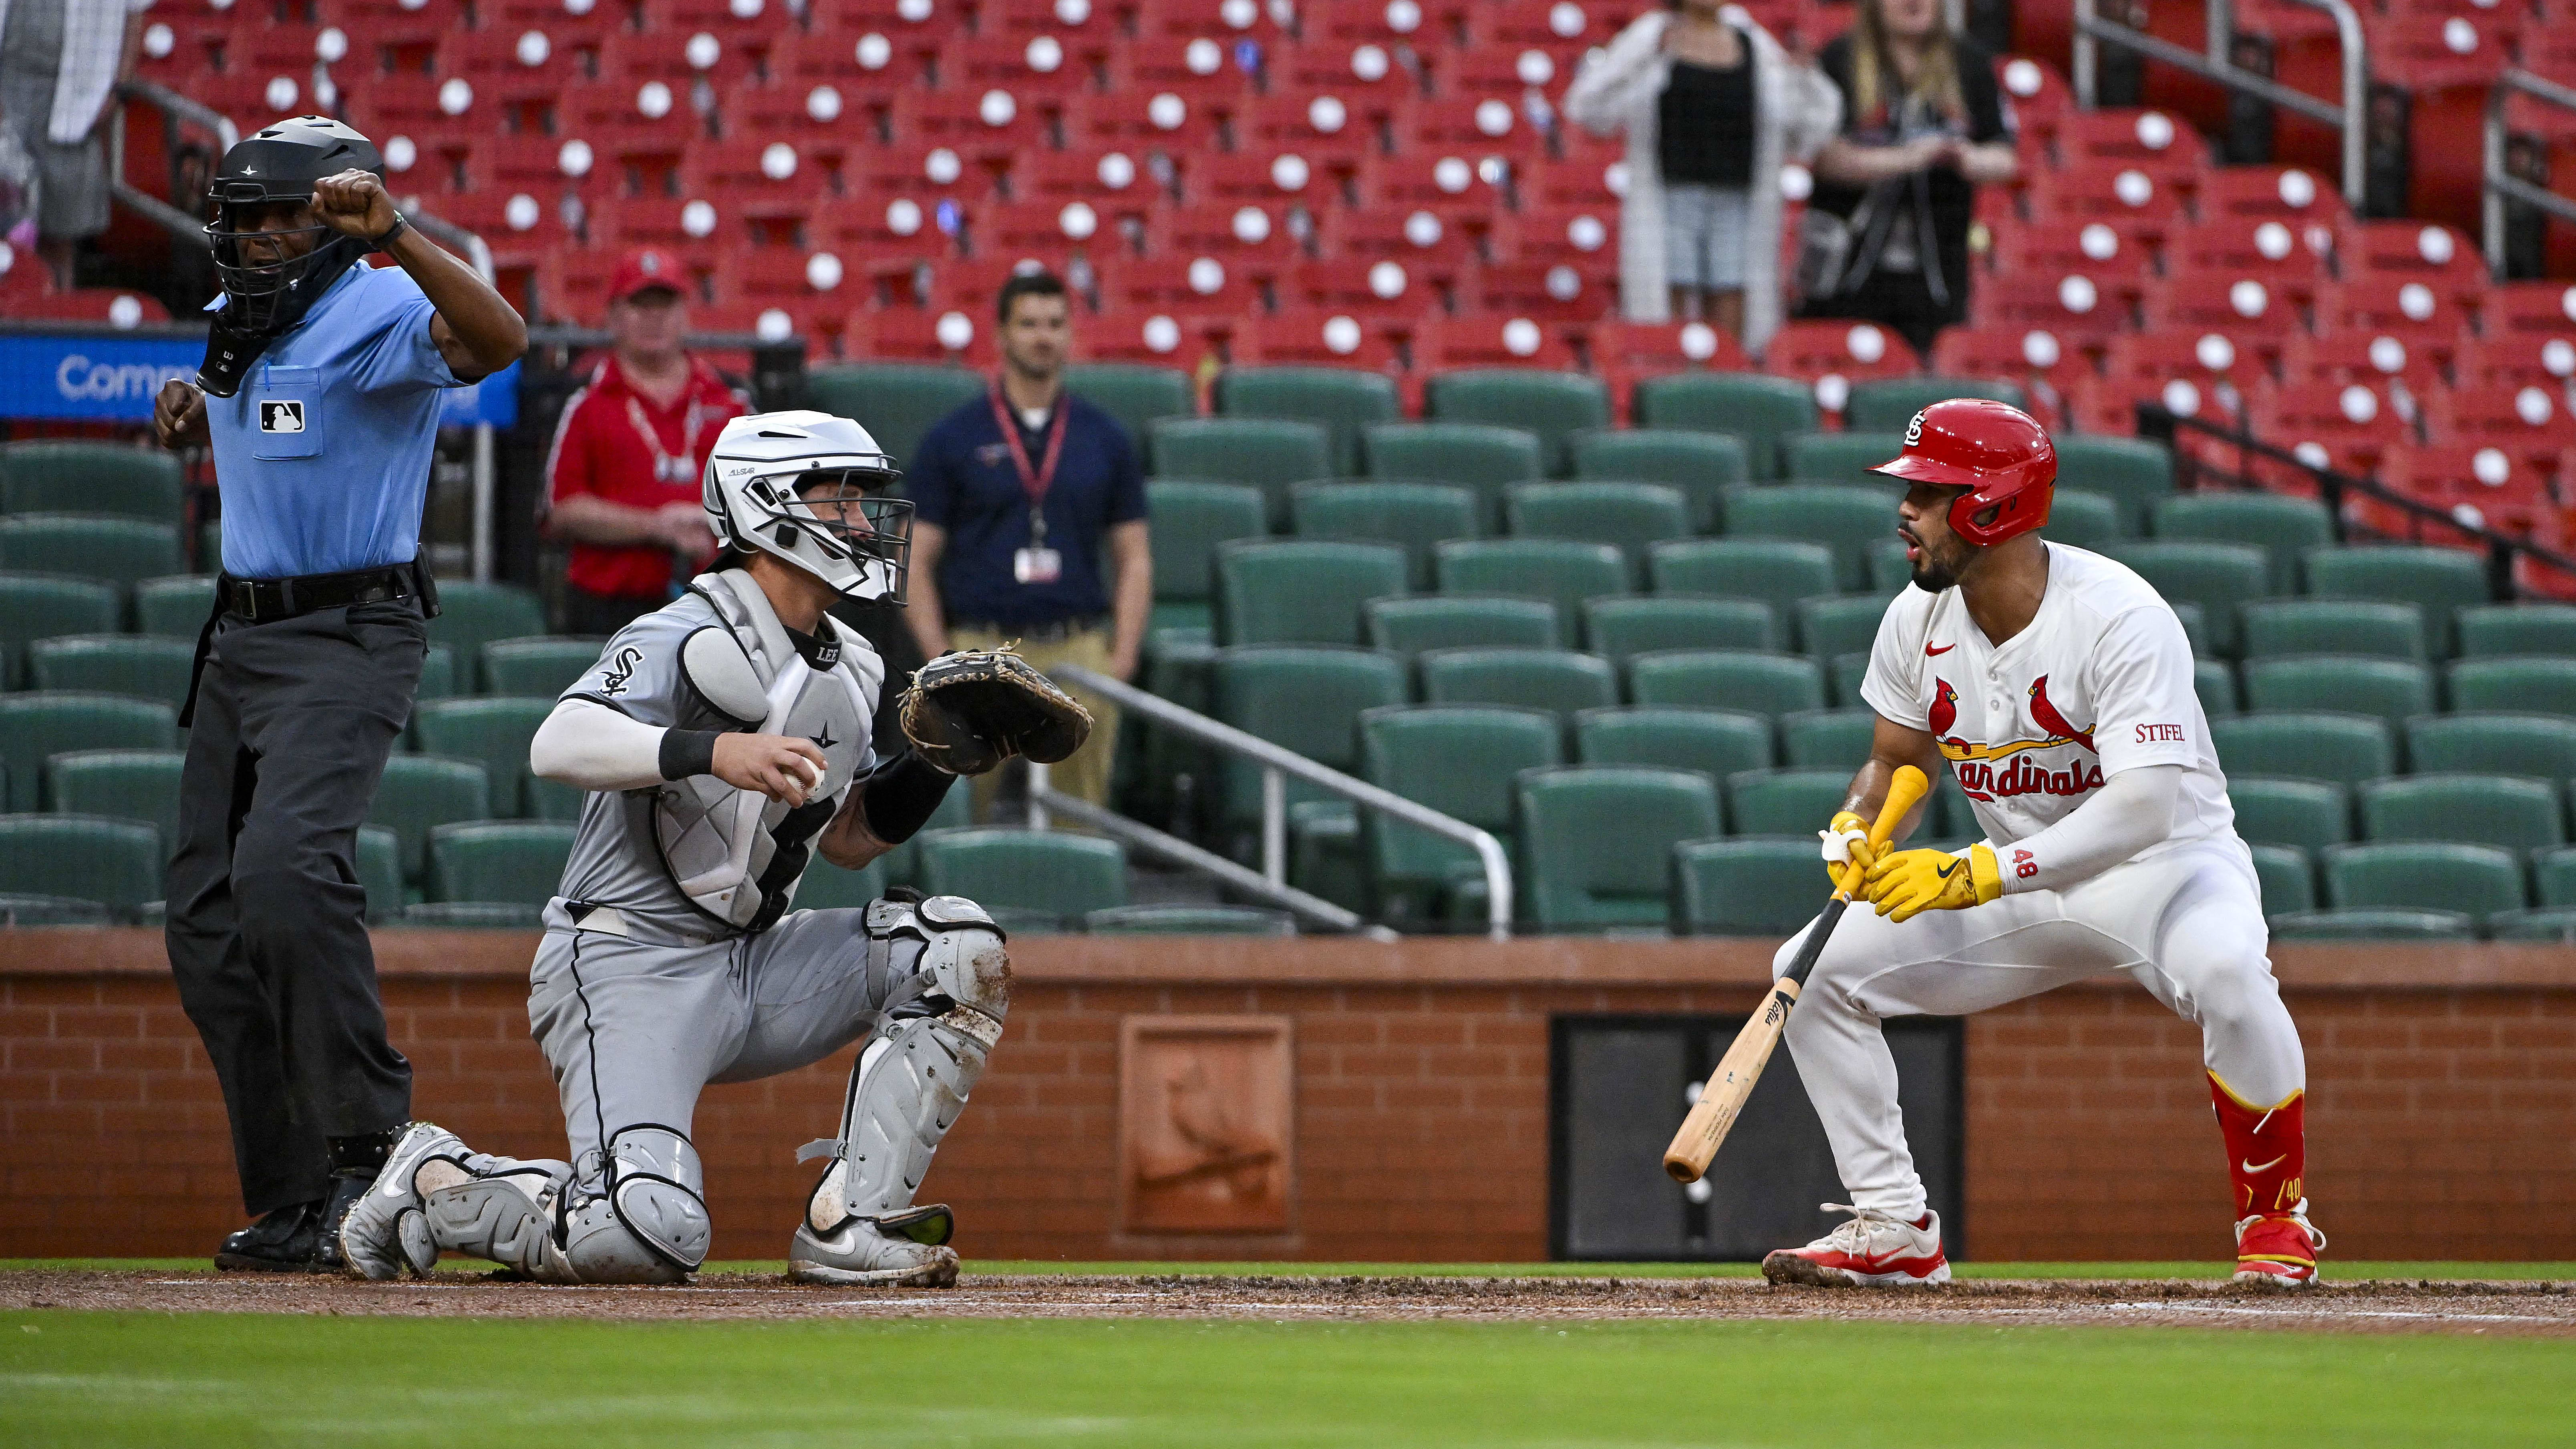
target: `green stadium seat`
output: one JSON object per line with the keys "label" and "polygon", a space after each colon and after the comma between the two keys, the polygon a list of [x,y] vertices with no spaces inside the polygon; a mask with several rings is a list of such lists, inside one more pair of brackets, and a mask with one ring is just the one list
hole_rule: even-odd
{"label": "green stadium seat", "polygon": [[415,702],[451,698],[463,692],[457,653],[453,646],[431,642],[425,649],[422,672],[415,690]]}
{"label": "green stadium seat", "polygon": [[1761,716],[1734,711],[1674,706],[1628,706],[1581,711],[1575,721],[1577,759],[1584,764],[1645,766],[1697,771],[1719,782],[1741,771],[1772,768],[1774,761],[1770,723]]}
{"label": "green stadium seat", "polygon": [[1800,650],[1811,658],[1830,659],[1848,653],[1869,653],[1891,600],[1878,592],[1803,599],[1796,607]]}
{"label": "green stadium seat", "polygon": [[[1334,769],[1355,775],[1360,772],[1358,722],[1363,710],[1407,702],[1407,670],[1393,654],[1355,648],[1267,645],[1220,649],[1215,666],[1215,714],[1220,720]],[[1229,756],[1219,768],[1219,817],[1236,830],[1257,827],[1261,817],[1261,770],[1249,761]],[[1314,801],[1340,802],[1293,778],[1286,783],[1291,807]]]}
{"label": "green stadium seat", "polygon": [[2285,913],[2311,911],[2316,906],[2316,889],[2312,865],[2308,852],[2291,846],[2255,844],[2250,847],[2260,886],[2263,910],[2267,918]]}
{"label": "green stadium seat", "polygon": [[1355,644],[1361,637],[1361,608],[1368,600],[1406,594],[1406,563],[1403,551],[1393,545],[1303,540],[1243,540],[1220,545],[1217,554],[1217,639],[1224,644],[1295,643]]}
{"label": "green stadium seat", "polygon": [[2249,659],[2308,654],[2362,655],[2423,662],[2429,655],[2422,607],[2409,602],[2380,602],[2309,597],[2258,600],[2242,604],[2239,619],[2241,651]]}
{"label": "green stadium seat", "polygon": [[1626,766],[1578,766],[1525,772],[1519,779],[1520,860],[1526,884],[1522,892],[1527,921],[1543,931],[1665,927],[1669,923],[1672,849],[1681,842],[1718,836],[1720,820],[1715,783],[1697,773]]}
{"label": "green stadium seat", "polygon": [[1784,762],[1795,769],[1840,769],[1847,778],[1870,758],[1878,716],[1866,707],[1793,713],[1779,717]]}
{"label": "green stadium seat", "polygon": [[2352,841],[2352,807],[2347,787],[2337,782],[2309,778],[2230,774],[2227,789],[2235,811],[2235,832],[2250,844],[2287,846],[2311,851]]}
{"label": "green stadium seat", "polygon": [[1634,429],[1595,429],[1577,433],[1568,441],[1576,480],[1655,482],[1683,489],[1692,533],[1710,533],[1718,524],[1722,491],[1750,480],[1745,442],[1727,434],[1641,427]]}
{"label": "green stadium seat", "polygon": [[1853,777],[1849,770],[1789,769],[1746,772],[1727,778],[1729,833],[1739,835],[1813,836],[1841,809]]}
{"label": "green stadium seat", "polygon": [[[529,767],[529,744],[535,732],[555,706],[556,700],[541,697],[521,698],[494,696],[434,701],[417,706],[411,728],[420,752],[478,762],[487,770],[492,816],[515,817],[533,813],[533,780]],[[480,897],[445,897],[449,899],[484,899]]]}
{"label": "green stadium seat", "polygon": [[2489,938],[2499,941],[2557,944],[2563,946],[2576,945],[2576,909],[2535,909],[2494,913],[2487,920]]}
{"label": "green stadium seat", "polygon": [[2527,903],[2521,859],[2503,847],[2465,843],[2414,841],[2364,843],[2329,847],[2320,853],[2327,905],[2338,910],[2381,908],[2460,911],[2480,919],[2495,912],[2522,909]]}
{"label": "green stadium seat", "polygon": [[1782,478],[1782,440],[1789,435],[1812,432],[1819,424],[1819,415],[1809,387],[1798,380],[1752,373],[1685,372],[1641,379],[1634,389],[1634,421],[1639,428],[1709,432],[1736,436],[1743,441],[1750,478],[1760,482]]}
{"label": "green stadium seat", "polygon": [[1455,541],[1436,546],[1435,570],[1440,592],[1533,597],[1549,600],[1558,608],[1563,635],[1571,638],[1577,630],[1583,604],[1593,598],[1625,594],[1630,588],[1630,567],[1618,548],[1606,543],[1550,538],[1511,538]]}
{"label": "green stadium seat", "polygon": [[195,641],[122,634],[67,635],[35,642],[29,646],[29,671],[34,689],[118,694],[156,700],[176,711],[184,702],[194,667]]}
{"label": "green stadium seat", "polygon": [[2238,612],[2241,604],[2268,596],[2270,589],[2269,563],[2262,549],[2243,544],[2151,541],[2125,544],[2106,552],[2138,573],[2167,601],[2190,601],[2201,606],[2216,652],[2233,658],[2238,652]]}
{"label": "green stadium seat", "polygon": [[2576,846],[2537,852],[2532,860],[2538,903],[2544,907],[2576,907]]}
{"label": "green stadium seat", "polygon": [[2234,672],[2224,662],[2200,658],[2195,664],[2195,691],[2205,715],[2213,720],[2237,713],[2241,707],[2241,699]]}
{"label": "green stadium seat", "polygon": [[59,753],[106,749],[169,751],[179,747],[174,710],[167,704],[119,695],[41,692],[0,696],[0,765],[5,765],[8,811],[25,812],[40,809],[45,760]]}
{"label": "green stadium seat", "polygon": [[134,587],[135,615],[139,631],[148,635],[186,639],[193,647],[210,615],[214,604],[214,575],[204,574],[178,574],[138,581]]}
{"label": "green stadium seat", "polygon": [[1376,424],[1364,430],[1367,474],[1378,479],[1412,479],[1468,486],[1479,496],[1480,523],[1489,530],[1499,528],[1503,491],[1512,483],[1537,481],[1546,474],[1537,435],[1524,429],[1481,424],[1436,422]]}
{"label": "green stadium seat", "polygon": [[70,926],[107,926],[115,923],[115,913],[102,903],[56,896],[25,893],[0,893],[0,929]]}
{"label": "green stadium seat", "polygon": [[2555,782],[2512,776],[2445,773],[2377,780],[2362,785],[2358,791],[2364,838],[2371,840],[2445,841],[2495,845],[2526,853],[2568,843],[2559,789]]}
{"label": "green stadium seat", "polygon": [[2205,612],[2198,604],[2188,601],[2177,603],[2167,601],[2177,619],[2181,623],[2195,660],[2210,658],[2214,652],[2210,646]]}
{"label": "green stadium seat", "polygon": [[1362,465],[1361,440],[1368,426],[1400,420],[1403,406],[1393,379],[1382,373],[1357,369],[1293,366],[1229,368],[1220,374],[1215,387],[1216,412],[1230,418],[1268,418],[1302,420],[1327,428],[1330,464],[1303,477],[1358,476]]}
{"label": "green stadium seat", "polygon": [[401,867],[400,844],[396,832],[382,825],[360,825],[355,844],[355,867],[359,883],[366,894],[366,918],[373,923],[397,923],[404,913],[408,896]]}
{"label": "green stadium seat", "polygon": [[2231,779],[2239,774],[2328,780],[2348,787],[2396,773],[2395,733],[2385,719],[2361,714],[2281,711],[2253,713],[2211,720],[2211,735],[2222,769]]}
{"label": "green stadium seat", "polygon": [[395,830],[399,846],[401,871],[405,880],[422,881],[428,866],[427,848],[430,832],[439,825],[495,818],[491,772],[478,760],[431,755],[398,753],[390,757],[367,817],[370,822]]}
{"label": "green stadium seat", "polygon": [[864,419],[871,436],[901,468],[913,466],[922,437],[937,423],[962,406],[986,396],[989,378],[977,370],[954,366],[893,363],[868,363],[811,368],[806,375],[807,406],[848,418]]}
{"label": "green stadium seat", "polygon": [[[440,580],[438,584],[440,615],[427,623],[430,639],[456,648],[460,667],[477,667],[482,646],[498,640],[543,636],[548,633],[543,603],[533,590],[507,583]],[[485,687],[480,678],[464,682],[479,690]]]}
{"label": "green stadium seat", "polygon": [[1737,648],[1770,651],[1781,644],[1779,622],[1770,605],[1759,600],[1680,594],[1609,596],[1587,600],[1584,606],[1584,637],[1590,649],[1622,662],[1636,653],[1673,649]]}
{"label": "green stadium seat", "polygon": [[885,894],[890,880],[883,856],[855,871],[833,865],[817,852],[812,855],[793,901],[795,909],[862,909]]}
{"label": "green stadium seat", "polygon": [[1476,494],[1453,484],[1398,481],[1321,481],[1297,484],[1292,491],[1291,512],[1296,536],[1393,544],[1405,550],[1409,587],[1426,590],[1433,585],[1433,550],[1443,542],[1477,538],[1482,531]]}
{"label": "green stadium seat", "polygon": [[[1814,483],[1893,488],[1897,486],[1870,471],[1900,455],[1903,445],[1902,431],[1811,432],[1791,435],[1782,441],[1784,479]],[[1887,526],[1893,528],[1893,501],[1887,503]]]}
{"label": "green stadium seat", "polygon": [[1412,598],[1371,600],[1364,608],[1366,642],[1372,647],[1408,656],[1441,649],[1500,647],[1556,650],[1565,645],[1555,607],[1542,599],[1469,595],[1435,595]]}
{"label": "green stadium seat", "polygon": [[2454,661],[2448,672],[2452,709],[2466,711],[2532,711],[2576,716],[2576,658],[2541,656],[2502,656]]}
{"label": "green stadium seat", "polygon": [[1065,388],[1108,413],[1127,430],[1140,461],[1147,432],[1152,423],[1166,417],[1193,417],[1198,411],[1191,377],[1180,369],[1144,364],[1089,362],[1069,364],[1065,370]]}
{"label": "green stadium seat", "polygon": [[1019,918],[1050,919],[1067,926],[1090,912],[1128,904],[1125,849],[1114,840],[1068,833],[989,828],[935,831],[922,839],[921,857],[925,892],[965,896],[1000,917],[1005,911]]}
{"label": "green stadium seat", "polygon": [[1554,712],[1562,721],[1582,710],[1618,703],[1617,678],[1613,665],[1602,656],[1565,650],[1503,649],[1456,649],[1430,652],[1420,658],[1425,698],[1431,703],[1512,705]]}
{"label": "green stadium seat", "polygon": [[2475,918],[2463,912],[2438,909],[2358,908],[2285,912],[2268,920],[2269,933],[2274,940],[2475,940],[2477,933]]}
{"label": "green stadium seat", "polygon": [[1572,473],[1569,438],[1579,432],[1611,426],[1613,411],[1608,390],[1599,378],[1585,373],[1531,368],[1492,368],[1441,372],[1428,379],[1424,417],[1441,421],[1504,426],[1529,430],[1538,435],[1542,465],[1550,475],[1562,477]]}
{"label": "green stadium seat", "polygon": [[1736,539],[1787,539],[1822,544],[1833,551],[1838,592],[1859,592],[1867,575],[1866,552],[1871,545],[1888,536],[1896,526],[1896,495],[1889,491],[1858,485],[1802,483],[1738,490],[1727,497],[1724,506],[1726,533]]}
{"label": "green stadium seat", "polygon": [[2415,770],[2532,776],[2563,780],[2576,776],[2576,720],[2557,715],[2474,712],[2412,718],[2405,725],[2409,759]]}
{"label": "green stadium seat", "polygon": [[1651,589],[1660,595],[1677,593],[1762,600],[1778,615],[1786,618],[1801,598],[1838,592],[1834,554],[1822,544],[1741,537],[1691,540],[1658,545],[1648,551],[1648,570]]}
{"label": "green stadium seat", "polygon": [[913,838],[898,844],[880,860],[893,884],[918,885],[920,878],[918,843],[923,836],[934,831],[967,827],[974,823],[971,790],[952,787]]}
{"label": "green stadium seat", "polygon": [[166,850],[175,848],[179,824],[179,783],[185,760],[184,752],[173,750],[89,749],[54,754],[45,764],[45,808],[63,813],[141,820],[155,825]]}
{"label": "green stadium seat", "polygon": [[2474,605],[2455,611],[2458,653],[2462,658],[2508,655],[2576,655],[2576,605],[2527,603]]}
{"label": "green stadium seat", "polygon": [[2335,541],[2334,517],[2319,500],[2260,492],[2202,492],[2157,499],[2152,509],[2154,534],[2162,540],[2250,544],[2266,550],[2272,593],[2291,594],[2299,591],[2301,561],[2310,550],[2332,546]]}
{"label": "green stadium seat", "polygon": [[1097,935],[1192,935],[1290,937],[1297,935],[1295,918],[1288,912],[1258,907],[1216,904],[1154,904],[1104,908],[1086,913],[1081,924],[1087,933]]}
{"label": "green stadium seat", "polygon": [[[2055,542],[2102,553],[2134,537],[2114,502],[2103,495],[2071,489],[2054,493],[2044,535]],[[1896,552],[1902,558],[1901,541]]]}
{"label": "green stadium seat", "polygon": [[[1511,841],[1516,778],[1520,770],[1558,765],[1563,761],[1561,722],[1544,710],[1496,706],[1430,705],[1371,709],[1360,716],[1364,778],[1394,793]],[[1370,870],[1383,899],[1403,901],[1408,908],[1399,915],[1466,917],[1466,902],[1452,899],[1461,883],[1483,881],[1480,860],[1468,846],[1369,812],[1362,812],[1362,829]]]}
{"label": "green stadium seat", "polygon": [[56,813],[0,815],[0,892],[58,897],[100,903],[128,920],[147,903],[162,900],[165,856],[159,830],[143,821]]}
{"label": "green stadium seat", "polygon": [[178,519],[183,505],[183,473],[176,455],[123,444],[43,440],[0,445],[0,513],[55,512],[112,515],[164,523]]}
{"label": "green stadium seat", "polygon": [[2247,661],[2242,670],[2245,702],[2254,711],[2336,710],[2377,715],[2394,729],[2410,716],[2427,713],[2435,707],[2434,678],[2429,666],[2409,661],[2341,655],[2313,655]]}
{"label": "green stadium seat", "polygon": [[2052,438],[2058,465],[2057,481],[2060,492],[2077,489],[2109,495],[2119,505],[2128,533],[2143,533],[2151,506],[2174,491],[2172,456],[2164,445],[2144,439],[2066,433]]}
{"label": "green stadium seat", "polygon": [[497,640],[480,646],[481,677],[489,693],[508,696],[558,696],[602,657],[603,640],[570,636],[537,636]]}
{"label": "green stadium seat", "polygon": [[1156,476],[1238,484],[1260,488],[1267,501],[1267,518],[1274,529],[1287,523],[1290,486],[1298,482],[1338,476],[1327,431],[1318,423],[1282,418],[1217,417],[1166,419],[1154,424],[1149,433],[1150,471]]}
{"label": "green stadium seat", "polygon": [[1193,629],[1212,640],[1215,549],[1219,544],[1241,538],[1259,538],[1268,534],[1267,499],[1258,489],[1234,484],[1172,479],[1147,482],[1155,593],[1148,648],[1167,653],[1182,636],[1164,634],[1167,629]]}
{"label": "green stadium seat", "polygon": [[67,513],[35,513],[0,516],[0,570],[51,572],[123,585],[179,572],[185,567],[176,523]]}
{"label": "green stadium seat", "polygon": [[2492,603],[2494,596],[2481,555],[2448,548],[2400,545],[2311,548],[2304,557],[2308,591],[2317,595],[2416,602],[2424,607],[2429,641],[2437,658],[2453,653],[2454,617],[2459,609]]}
{"label": "green stadium seat", "polygon": [[1999,401],[2027,411],[2030,405],[2026,392],[2019,385],[2003,380],[1926,375],[1853,382],[1843,410],[1844,427],[1853,431],[1902,434],[1916,413],[1936,402],[1956,398],[1984,398]]}
{"label": "green stadium seat", "polygon": [[498,902],[540,908],[558,893],[577,831],[573,825],[540,821],[486,820],[432,826],[428,839],[427,900],[442,902]]}
{"label": "green stadium seat", "polygon": [[1814,918],[1827,891],[1815,841],[1810,839],[1747,838],[1680,842],[1674,849],[1673,931],[1678,935],[1784,937],[1801,931]]}
{"label": "green stadium seat", "polygon": [[1871,656],[1865,651],[1849,651],[1832,656],[1827,663],[1827,679],[1834,708],[1861,708],[1866,706],[1863,692]]}
{"label": "green stadium seat", "polygon": [[0,573],[0,689],[17,688],[24,675],[23,661],[27,646],[35,640],[66,635],[113,633],[119,628],[119,593],[112,584],[53,574]]}
{"label": "green stadium seat", "polygon": [[1800,656],[1739,650],[1654,651],[1636,656],[1629,663],[1631,693],[1634,703],[1737,710],[1770,717],[1825,708],[1823,671],[1815,661]]}
{"label": "green stadium seat", "polygon": [[1620,549],[1632,588],[1642,580],[1647,550],[1656,543],[1688,537],[1691,531],[1683,491],[1668,485],[1636,482],[1556,482],[1513,486],[1506,498],[1507,531],[1516,536],[1603,542]]}
{"label": "green stadium seat", "polygon": [[543,907],[521,903],[481,901],[417,902],[404,908],[399,919],[387,924],[406,929],[528,931],[543,926]]}

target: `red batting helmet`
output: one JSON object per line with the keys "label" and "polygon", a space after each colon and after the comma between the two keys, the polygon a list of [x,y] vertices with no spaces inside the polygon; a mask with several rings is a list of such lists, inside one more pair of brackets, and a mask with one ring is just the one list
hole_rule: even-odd
{"label": "red batting helmet", "polygon": [[[1901,479],[1967,490],[1952,503],[1946,520],[1952,532],[1975,546],[1989,546],[2044,525],[2050,510],[2057,464],[2052,443],[2039,422],[2005,403],[1979,398],[1956,398],[1937,402],[1918,412],[1908,425],[1901,456],[1870,471]],[[1992,509],[1992,519],[1980,525],[1976,516]]]}

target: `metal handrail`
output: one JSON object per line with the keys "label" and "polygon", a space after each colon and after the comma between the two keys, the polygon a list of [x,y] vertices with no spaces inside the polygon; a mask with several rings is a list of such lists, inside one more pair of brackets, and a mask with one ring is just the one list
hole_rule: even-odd
{"label": "metal handrail", "polygon": [[2357,210],[2364,203],[2366,174],[2366,124],[2369,74],[2366,48],[2359,15],[2346,0],[2292,0],[2298,4],[2327,13],[2336,25],[2343,97],[2340,105],[2321,100],[2234,64],[2226,50],[2233,33],[2231,0],[2206,0],[2207,44],[2205,55],[2096,14],[2097,0],[2075,0],[2074,88],[2078,104],[2089,110],[2096,104],[2098,45],[2107,43],[2337,128],[2340,132],[2344,199]]}
{"label": "metal handrail", "polygon": [[1490,833],[1370,783],[1332,769],[1275,744],[1080,665],[1060,664],[1047,671],[1057,680],[1111,700],[1122,709],[1205,744],[1252,761],[1263,770],[1263,879],[1285,889],[1286,865],[1285,781],[1291,775],[1365,808],[1470,847],[1479,857],[1487,886],[1488,932],[1496,940],[1509,938],[1514,902],[1511,866],[1500,842]]}
{"label": "metal handrail", "polygon": [[[1273,881],[1221,855],[1087,801],[1050,788],[1043,782],[1046,766],[1031,765],[1031,800],[1040,813],[1060,814],[1083,827],[1120,838],[1136,849],[1174,864],[1212,876],[1239,891],[1281,907],[1329,929],[1389,941],[1401,938],[1385,926],[1370,924],[1353,911],[1299,889]],[[1043,820],[1032,820],[1033,827],[1043,825]]]}
{"label": "metal handrail", "polygon": [[2500,73],[2489,92],[2483,120],[2482,211],[2482,241],[2491,276],[2502,278],[2507,266],[2506,201],[2518,201],[2565,221],[2576,222],[2576,202],[2506,173],[2507,126],[2506,109],[2513,94],[2527,95],[2546,104],[2576,112],[2576,90],[2512,66]]}

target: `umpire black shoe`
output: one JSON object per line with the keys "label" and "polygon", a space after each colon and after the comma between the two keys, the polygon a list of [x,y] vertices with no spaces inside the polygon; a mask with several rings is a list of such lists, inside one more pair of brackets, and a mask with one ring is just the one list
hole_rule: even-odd
{"label": "umpire black shoe", "polygon": [[226,1237],[213,1259],[218,1270],[296,1273],[336,1271],[318,1262],[320,1246],[319,1219],[323,1203],[307,1201],[275,1209],[253,1224]]}
{"label": "umpire black shoe", "polygon": [[337,1175],[330,1178],[330,1196],[317,1207],[316,1220],[317,1241],[315,1245],[313,1271],[338,1274],[345,1270],[345,1258],[342,1250],[341,1227],[349,1212],[376,1182],[376,1175],[372,1173],[365,1176]]}

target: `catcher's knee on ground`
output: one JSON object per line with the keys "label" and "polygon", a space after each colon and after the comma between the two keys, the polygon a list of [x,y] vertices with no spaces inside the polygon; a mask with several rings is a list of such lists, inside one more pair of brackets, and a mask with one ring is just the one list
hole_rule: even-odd
{"label": "catcher's knee on ground", "polygon": [[703,1262],[711,1243],[711,1224],[703,1197],[703,1173],[694,1146],[676,1130],[641,1124],[614,1131],[595,1165],[578,1177],[567,1164],[486,1158],[425,1166],[418,1177],[428,1232],[437,1250],[489,1258],[537,1280],[567,1283],[670,1283],[682,1281]]}

